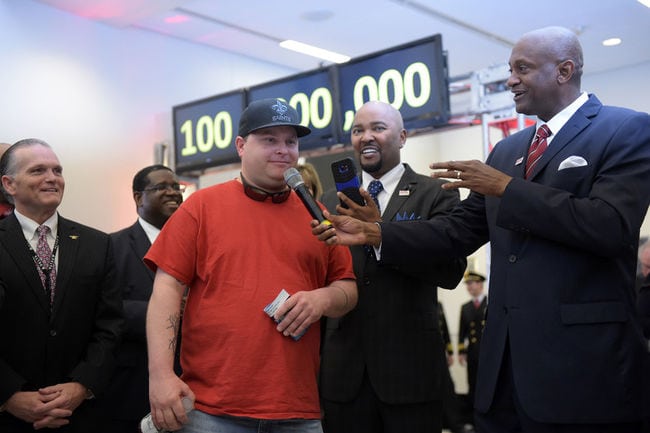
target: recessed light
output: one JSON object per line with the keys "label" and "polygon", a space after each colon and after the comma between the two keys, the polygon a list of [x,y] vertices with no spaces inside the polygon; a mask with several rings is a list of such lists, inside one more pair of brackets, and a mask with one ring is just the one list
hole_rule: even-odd
{"label": "recessed light", "polygon": [[638,0],[638,2],[647,7],[650,8],[650,0]]}
{"label": "recessed light", "polygon": [[619,38],[608,38],[610,39],[603,40],[602,45],[605,46],[616,46],[620,44],[621,44],[622,40]]}
{"label": "recessed light", "polygon": [[279,43],[280,47],[318,58],[336,63],[344,63],[350,60],[349,56],[344,55],[296,41],[292,40],[286,40]]}

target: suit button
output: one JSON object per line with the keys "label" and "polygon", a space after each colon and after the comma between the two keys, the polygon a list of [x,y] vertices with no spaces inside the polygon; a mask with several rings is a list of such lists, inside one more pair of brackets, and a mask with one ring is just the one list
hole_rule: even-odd
{"label": "suit button", "polygon": [[54,337],[58,334],[57,333],[55,329],[50,329],[49,333],[50,335],[50,336]]}
{"label": "suit button", "polygon": [[371,284],[370,278],[366,277],[364,277],[363,283],[367,286]]}
{"label": "suit button", "polygon": [[515,263],[517,260],[517,256],[513,254],[508,257],[508,261],[511,263]]}

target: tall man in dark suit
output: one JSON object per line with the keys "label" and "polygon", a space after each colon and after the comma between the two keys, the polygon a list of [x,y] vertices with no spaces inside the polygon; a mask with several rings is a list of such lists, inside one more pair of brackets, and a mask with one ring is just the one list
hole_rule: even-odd
{"label": "tall man in dark suit", "polygon": [[[325,415],[324,430],[333,433],[401,433],[407,431],[413,433],[442,431],[442,401],[446,384],[443,380],[447,366],[444,347],[438,321],[437,287],[454,288],[461,279],[466,263],[463,258],[448,260],[430,260],[425,264],[394,266],[380,266],[373,250],[360,246],[351,248],[359,290],[359,300],[356,308],[339,319],[328,319],[323,348],[321,372],[321,390]],[[362,191],[368,206],[359,206],[340,193],[349,209],[338,206],[337,212],[369,221],[400,221],[403,225],[412,220],[432,218],[445,212],[459,202],[458,192],[440,189],[441,181],[417,174],[406,164],[401,163],[400,152],[406,141],[406,133],[400,113],[390,105],[380,102],[368,102],[356,113],[351,134],[351,140],[362,171],[362,184],[372,192],[374,181],[380,181],[382,187],[374,200],[368,192]]]}
{"label": "tall man in dark suit", "polygon": [[0,172],[3,188],[15,205],[14,213],[0,222],[0,287],[6,292],[0,315],[0,431],[16,433],[28,432],[34,429],[61,427],[59,431],[81,433],[94,431],[96,420],[93,396],[100,397],[107,385],[114,362],[113,351],[118,342],[122,322],[120,297],[116,284],[112,249],[108,235],[64,218],[56,212],[62,199],[65,184],[59,159],[47,143],[36,139],[26,139],[16,143],[0,158]]}
{"label": "tall man in dark suit", "polygon": [[435,176],[459,179],[442,187],[447,188],[467,187],[473,192],[448,216],[410,224],[381,223],[372,225],[344,216],[331,216],[335,231],[319,224],[313,232],[330,243],[380,245],[383,266],[397,266],[443,256],[466,256],[490,240],[491,249],[490,300],[481,346],[475,405],[477,427],[479,432],[637,432],[640,426],[643,399],[642,358],[646,349],[633,302],[636,258],[640,228],[650,202],[650,115],[622,108],[602,105],[596,97],[580,91],[583,62],[582,49],[575,33],[563,28],[551,27],[527,33],[514,45],[510,59],[511,74],[508,80],[518,112],[536,116],[551,132],[550,138],[534,140],[545,150],[528,157],[536,128],[529,128],[508,137],[496,145],[486,161],[454,161],[430,164]]}
{"label": "tall man in dark suit", "polygon": [[[118,277],[118,284],[121,289],[125,319],[125,329],[121,345],[117,349],[117,367],[105,397],[100,403],[105,418],[99,427],[106,432],[137,432],[140,420],[149,412],[148,365],[145,324],[148,302],[153,288],[154,274],[144,263],[142,259],[168,219],[182,203],[184,186],[180,184],[174,172],[164,165],[153,165],[144,168],[137,172],[132,181],[132,193],[139,219],[132,225],[111,235]],[[181,372],[177,362],[177,373]]]}
{"label": "tall man in dark suit", "polygon": [[467,366],[468,394],[468,399],[473,405],[478,367],[480,343],[485,323],[485,313],[487,309],[487,296],[483,293],[484,287],[485,276],[474,271],[466,271],[464,279],[468,292],[473,299],[461,306],[458,341],[458,352],[459,364]]}

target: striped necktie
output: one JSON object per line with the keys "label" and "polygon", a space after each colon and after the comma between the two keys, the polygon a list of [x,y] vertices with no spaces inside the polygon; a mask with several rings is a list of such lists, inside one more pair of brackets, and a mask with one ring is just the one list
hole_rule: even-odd
{"label": "striped necktie", "polygon": [[552,133],[546,124],[542,124],[537,130],[535,138],[531,144],[529,150],[526,165],[525,178],[528,179],[534,168],[548,146],[547,139]]}

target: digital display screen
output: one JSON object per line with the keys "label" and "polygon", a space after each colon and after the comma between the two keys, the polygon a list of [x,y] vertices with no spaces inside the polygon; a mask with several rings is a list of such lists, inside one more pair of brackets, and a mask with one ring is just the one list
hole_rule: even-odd
{"label": "digital display screen", "polygon": [[173,107],[176,166],[178,172],[194,170],[228,164],[239,160],[234,144],[242,111],[251,101],[267,98],[279,98],[286,101],[297,110],[301,118],[301,123],[312,130],[312,134],[300,138],[300,151],[327,147],[339,143],[349,143],[351,126],[355,112],[367,101],[380,100],[389,103],[400,110],[407,130],[444,126],[450,117],[448,75],[441,34],[430,37],[361,57],[344,64],[318,69],[228,93]]}
{"label": "digital display screen", "polygon": [[335,124],[335,100],[329,78],[330,70],[322,69],[301,74],[256,86],[248,88],[248,99],[249,103],[256,100],[268,98],[278,98],[286,101],[297,110],[300,116],[302,125],[310,128],[312,133],[299,139],[301,151],[330,146],[339,142],[337,134],[338,129]]}
{"label": "digital display screen", "polygon": [[404,120],[405,129],[409,130],[444,125],[448,120],[450,111],[449,104],[448,73],[442,47],[441,35],[435,36],[368,55],[337,66],[340,99],[341,125],[341,136],[348,142],[354,114],[365,102],[372,100],[380,100],[391,104],[400,111]]}
{"label": "digital display screen", "polygon": [[222,165],[239,161],[235,144],[241,114],[245,107],[245,94],[243,90],[232,92],[173,107],[175,146],[176,171],[180,172]]}

